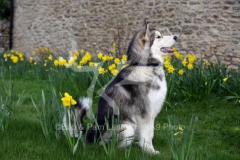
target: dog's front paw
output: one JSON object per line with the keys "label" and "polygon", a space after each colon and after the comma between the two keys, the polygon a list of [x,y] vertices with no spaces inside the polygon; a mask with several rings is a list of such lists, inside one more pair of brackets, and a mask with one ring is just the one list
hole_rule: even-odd
{"label": "dog's front paw", "polygon": [[161,153],[159,151],[155,151],[154,148],[146,148],[148,149],[144,149],[150,154],[155,154],[153,155],[158,154]]}

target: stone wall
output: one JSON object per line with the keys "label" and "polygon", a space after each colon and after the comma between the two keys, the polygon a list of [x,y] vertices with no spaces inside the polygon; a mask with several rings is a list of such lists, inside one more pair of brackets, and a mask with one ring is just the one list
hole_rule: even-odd
{"label": "stone wall", "polygon": [[9,33],[10,25],[9,21],[1,20],[0,21],[0,53],[9,48]]}
{"label": "stone wall", "polygon": [[13,36],[14,40],[13,44],[15,49],[29,53],[37,47],[42,46],[50,47],[58,54],[83,48],[93,53],[101,52],[108,53],[111,49],[111,45],[115,40],[121,52],[125,52],[133,34],[139,27],[145,17],[150,22],[150,26],[158,29],[164,34],[174,34],[178,36],[178,42],[175,47],[184,54],[191,53],[200,58],[209,59],[215,62],[219,61],[224,62],[228,65],[238,66],[240,61],[240,0],[144,0],[51,0],[15,0],[15,11],[14,32]]}

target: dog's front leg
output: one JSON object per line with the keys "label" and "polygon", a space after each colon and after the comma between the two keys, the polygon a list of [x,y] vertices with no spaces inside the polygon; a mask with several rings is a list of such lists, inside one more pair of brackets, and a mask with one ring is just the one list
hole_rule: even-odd
{"label": "dog's front leg", "polygon": [[138,129],[139,135],[139,146],[143,148],[143,150],[144,150],[152,154],[159,154],[159,151],[155,151],[154,147],[153,146],[152,141],[154,134],[154,119],[152,118],[146,119],[142,119],[140,118],[138,122],[138,127],[139,131]]}

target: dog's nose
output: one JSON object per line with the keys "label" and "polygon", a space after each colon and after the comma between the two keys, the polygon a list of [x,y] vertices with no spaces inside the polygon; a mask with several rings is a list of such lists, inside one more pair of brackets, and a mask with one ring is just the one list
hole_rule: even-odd
{"label": "dog's nose", "polygon": [[176,41],[177,40],[177,36],[175,36],[172,38]]}

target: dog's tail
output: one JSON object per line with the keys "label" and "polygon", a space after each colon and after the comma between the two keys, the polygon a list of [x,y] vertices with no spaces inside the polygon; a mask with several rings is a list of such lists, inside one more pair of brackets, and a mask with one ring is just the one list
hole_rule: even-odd
{"label": "dog's tail", "polygon": [[63,119],[63,123],[65,130],[67,130],[69,133],[71,137],[78,137],[81,130],[82,131],[84,135],[86,131],[83,124],[83,118],[86,114],[89,109],[91,108],[92,104],[92,99],[85,97],[80,97],[78,100],[76,105],[75,105],[73,110],[68,110],[70,109],[65,110],[65,113]]}

